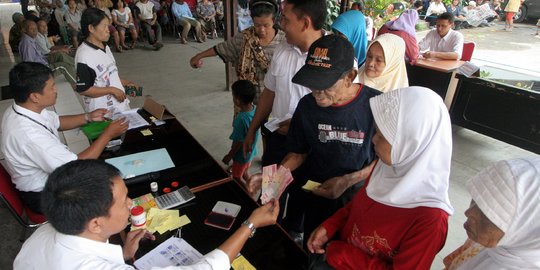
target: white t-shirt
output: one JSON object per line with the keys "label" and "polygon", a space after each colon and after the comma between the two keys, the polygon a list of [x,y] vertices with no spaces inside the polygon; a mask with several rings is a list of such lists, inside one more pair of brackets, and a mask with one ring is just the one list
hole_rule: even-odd
{"label": "white t-shirt", "polygon": [[59,117],[54,111],[44,110],[39,114],[24,108],[14,103],[14,104],[6,109],[2,121],[1,150],[5,157],[8,172],[11,176],[13,182],[18,190],[28,192],[38,192],[42,190],[50,173],[60,166],[78,158],[77,155],[70,151],[67,146],[62,143],[58,136],[58,129],[60,125]]}
{"label": "white t-shirt", "polygon": [[287,117],[292,117],[300,99],[307,94],[312,93],[309,88],[293,83],[292,79],[296,73],[305,63],[307,56],[307,52],[301,52],[299,48],[288,43],[285,40],[276,47],[270,66],[264,80],[265,87],[275,93],[274,100],[270,117],[273,118],[283,119]]}
{"label": "white t-shirt", "polygon": [[120,11],[116,9],[112,11],[112,15],[116,17],[118,22],[124,24],[128,24],[129,20],[129,15],[131,12],[130,8],[128,7],[124,7],[124,12],[120,12]]}
{"label": "white t-shirt", "polygon": [[[125,90],[121,82],[115,60],[110,48],[106,45],[104,50],[97,47],[85,41],[78,47],[75,59],[77,74],[77,92],[84,92],[93,86],[100,87],[115,87],[125,92]],[[119,102],[112,94],[107,95],[95,98],[83,96],[85,111],[90,112],[100,108],[105,108],[115,113],[124,111],[130,109],[127,97],[123,102]]]}
{"label": "white t-shirt", "polygon": [[140,10],[142,18],[146,20],[153,19],[153,14],[154,4],[151,2],[149,1],[145,3],[139,2],[136,5]]}
{"label": "white t-shirt", "polygon": [[[51,224],[45,224],[36,230],[24,243],[21,250],[15,259],[13,266],[14,270],[44,269],[83,270],[135,270],[132,266],[125,264],[121,246],[92,240],[74,235],[68,235],[57,232]],[[228,270],[230,267],[229,258],[223,251],[217,249],[207,254],[198,262],[189,266],[172,266],[164,268],[159,268],[155,267],[151,269],[188,270]]]}
{"label": "white t-shirt", "polygon": [[450,29],[448,33],[442,39],[435,29],[432,29],[419,43],[419,50],[422,51],[428,50],[436,52],[456,52],[458,55],[458,59],[460,59],[462,54],[463,48],[463,44],[464,40],[463,36],[460,32]]}
{"label": "white t-shirt", "polygon": [[51,50],[49,50],[53,47],[50,43],[48,39],[44,34],[38,33],[35,40],[36,40],[36,44],[38,49],[44,55],[45,55],[49,54]]}
{"label": "white t-shirt", "polygon": [[446,8],[442,2],[441,3],[431,2],[426,12],[426,17],[432,15],[432,14],[437,15],[439,15],[447,11]]}

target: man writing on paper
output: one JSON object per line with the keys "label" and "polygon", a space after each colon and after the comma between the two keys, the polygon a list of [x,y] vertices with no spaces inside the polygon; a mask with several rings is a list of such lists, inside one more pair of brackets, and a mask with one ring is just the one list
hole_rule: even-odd
{"label": "man writing on paper", "polygon": [[[145,229],[128,232],[123,248],[107,242],[110,236],[123,231],[127,225],[132,201],[127,195],[128,191],[117,168],[100,160],[78,160],[61,166],[52,173],[43,191],[43,209],[50,223],[42,226],[25,242],[13,265],[15,270],[44,269],[102,270],[107,269],[134,269],[132,266],[125,264],[124,260],[131,260],[138,248],[140,240],[147,234]],[[257,228],[275,223],[279,210],[279,204],[271,202],[254,210],[246,222],[227,240],[218,248],[204,256],[200,261],[191,266],[166,267],[165,269],[230,270],[230,262],[235,259],[244,244]]]}
{"label": "man writing on paper", "polygon": [[87,114],[59,116],[54,112],[45,109],[56,104],[57,92],[51,69],[41,63],[24,62],[15,66],[9,73],[10,89],[14,96],[15,103],[5,110],[1,127],[2,133],[1,150],[4,155],[8,171],[24,203],[33,211],[41,214],[40,203],[40,193],[44,186],[48,176],[53,170],[63,164],[76,159],[97,159],[109,141],[113,138],[120,136],[128,127],[128,123],[121,119],[112,122],[96,140],[86,149],[77,155],[69,150],[59,139],[58,132],[77,128],[91,121],[104,121],[103,116],[107,111],[103,109],[99,109]]}

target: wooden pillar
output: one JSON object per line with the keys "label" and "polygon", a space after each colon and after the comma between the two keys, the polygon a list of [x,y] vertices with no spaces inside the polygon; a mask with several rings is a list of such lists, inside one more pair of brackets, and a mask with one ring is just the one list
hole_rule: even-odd
{"label": "wooden pillar", "polygon": [[[237,26],[236,14],[237,8],[237,0],[228,1],[230,0],[224,0],[224,13],[225,27],[224,40],[226,41],[232,38],[237,32],[238,27]],[[227,63],[225,67],[226,75],[226,91],[229,91],[231,86],[233,82],[237,80],[235,68],[231,63]]]}
{"label": "wooden pillar", "polygon": [[341,0],[340,10],[340,14],[345,12],[349,6],[349,0]]}

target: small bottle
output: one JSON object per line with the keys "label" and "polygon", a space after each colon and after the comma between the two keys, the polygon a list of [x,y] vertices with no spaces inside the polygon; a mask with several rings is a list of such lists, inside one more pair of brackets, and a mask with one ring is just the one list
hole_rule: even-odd
{"label": "small bottle", "polygon": [[141,206],[136,206],[131,209],[131,222],[134,227],[143,227],[146,223],[146,214],[143,207]]}
{"label": "small bottle", "polygon": [[150,184],[151,192],[154,197],[154,198],[158,196],[159,196],[158,187],[158,183],[156,182],[151,182]]}

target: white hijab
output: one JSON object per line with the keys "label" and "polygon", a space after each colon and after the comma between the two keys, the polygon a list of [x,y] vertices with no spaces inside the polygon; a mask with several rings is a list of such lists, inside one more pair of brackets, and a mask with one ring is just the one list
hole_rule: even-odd
{"label": "white hijab", "polygon": [[505,233],[495,248],[486,248],[474,257],[463,263],[459,269],[487,269],[491,270],[508,269],[522,270],[531,269],[540,269],[540,157],[518,159],[498,162],[487,168],[471,179],[467,186],[472,198],[487,217]]}
{"label": "white hijab", "polygon": [[451,215],[454,210],[450,203],[448,195],[452,148],[452,138],[449,114],[441,98],[430,89],[422,87],[408,87],[388,92],[370,99],[370,103],[376,124],[384,137],[392,146],[391,155],[392,165],[387,165],[380,161],[376,165],[367,188],[367,196],[380,203],[401,208],[413,208],[422,206],[426,207],[439,208]]}
{"label": "white hijab", "polygon": [[406,45],[402,38],[393,34],[384,34],[377,37],[368,47],[368,51],[375,42],[379,43],[383,49],[386,66],[380,76],[373,78],[368,77],[365,72],[365,66],[367,62],[360,67],[358,76],[359,82],[380,91],[385,92],[409,86],[407,73],[405,63],[405,53]]}

